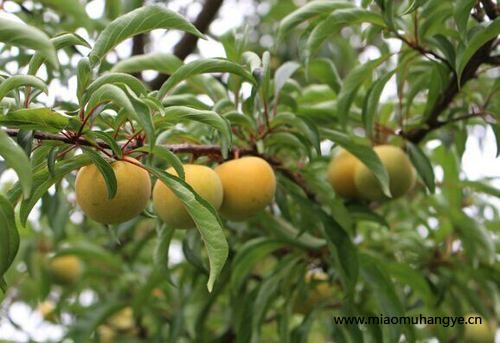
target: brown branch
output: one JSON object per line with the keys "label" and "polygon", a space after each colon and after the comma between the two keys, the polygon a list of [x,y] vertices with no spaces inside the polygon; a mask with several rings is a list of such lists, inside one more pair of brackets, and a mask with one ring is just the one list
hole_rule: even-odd
{"label": "brown branch", "polygon": [[[209,26],[215,18],[224,0],[205,0],[205,4],[193,24],[199,31],[203,33],[207,32]],[[198,39],[197,37],[186,33],[176,45],[174,48],[174,55],[183,60],[195,50]],[[151,82],[152,89],[159,89],[163,83],[167,80],[168,76],[164,74],[161,74]]]}
{"label": "brown branch", "polygon": [[418,42],[413,42],[409,40],[405,37],[396,32],[394,32],[397,38],[399,39],[411,48],[417,51],[425,57],[429,58],[429,55],[442,62],[451,70],[453,70],[453,66],[443,57],[431,50],[427,49],[424,47],[418,44]]}
{"label": "brown branch", "polygon": [[[288,169],[284,166],[282,162],[273,157],[261,154],[254,148],[247,148],[233,147],[230,154],[232,156],[245,156],[247,155],[258,156],[264,159],[283,175],[299,186],[310,200],[317,202],[315,194],[309,188],[301,174]],[[39,140],[59,141],[69,144],[99,148],[100,152],[104,149],[111,150],[111,147],[106,143],[101,141],[91,142],[81,137],[70,137],[60,134],[54,134],[42,132],[34,132],[33,138]],[[161,146],[168,149],[174,153],[189,153],[198,156],[212,155],[222,157],[221,145],[211,144],[204,145],[192,144],[170,144]],[[17,137],[19,130],[15,129],[3,129],[10,137]]]}
{"label": "brown branch", "polygon": [[[132,46],[131,56],[141,55],[145,53],[145,49],[146,35],[144,34],[140,34],[133,37]],[[137,73],[132,73],[132,75],[142,81],[142,76],[141,72],[135,72]]]}
{"label": "brown branch", "polygon": [[500,13],[500,7],[490,0],[481,0],[482,5],[484,9],[484,10],[490,19],[493,20],[497,18]]}
{"label": "brown branch", "polygon": [[428,133],[442,126],[438,118],[441,113],[446,110],[465,83],[474,78],[478,68],[490,58],[490,53],[495,40],[491,40],[482,46],[473,56],[467,64],[463,71],[459,86],[456,74],[451,77],[445,90],[441,94],[439,98],[433,107],[427,119],[422,127],[416,128],[406,132],[402,132],[399,134],[412,142],[417,143],[424,139]]}

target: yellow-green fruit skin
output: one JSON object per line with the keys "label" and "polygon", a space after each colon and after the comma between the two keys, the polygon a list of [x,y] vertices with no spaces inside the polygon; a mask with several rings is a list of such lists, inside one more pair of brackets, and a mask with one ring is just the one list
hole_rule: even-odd
{"label": "yellow-green fruit skin", "polygon": [[[189,214],[182,201],[162,182],[159,179],[155,184],[153,191],[153,204],[155,211],[161,219],[173,228],[186,229],[195,227],[195,223]],[[220,208],[223,198],[223,190],[221,181],[215,171],[206,166],[190,164],[184,164],[185,180],[198,194],[212,205],[216,209]],[[165,172],[177,176],[176,172],[173,168],[169,168]]]}
{"label": "yellow-green fruit skin", "polygon": [[328,167],[327,178],[334,191],[343,198],[352,199],[358,198],[358,192],[355,184],[354,177],[355,167],[359,161],[355,156],[344,150],[343,150],[332,159]]}
{"label": "yellow-green fruit skin", "polygon": [[[375,146],[374,150],[387,170],[389,175],[390,189],[392,198],[396,198],[400,197],[409,191],[414,186],[416,179],[415,171],[410,160],[403,150],[398,147],[390,145]],[[380,184],[371,170],[362,163],[358,162],[355,168],[354,180],[357,189],[361,197],[370,200],[380,200],[385,198]]]}
{"label": "yellow-green fruit skin", "polygon": [[224,196],[220,211],[221,215],[228,219],[236,221],[242,221],[252,216],[264,208],[272,202],[276,188],[276,180],[274,172],[271,166],[264,159],[257,157],[249,156],[225,162],[214,169],[219,176],[223,186]]}
{"label": "yellow-green fruit skin", "polygon": [[[464,324],[464,341],[467,343],[491,343],[495,341],[495,326],[483,318],[482,317],[481,324]],[[470,314],[465,317],[465,322],[468,323],[469,318],[472,318],[470,322],[474,322],[474,318],[481,316],[478,314]],[[479,322],[478,318],[476,322]]]}
{"label": "yellow-green fruit skin", "polygon": [[49,263],[48,266],[49,273],[54,281],[59,284],[64,285],[68,285],[76,283],[81,277],[83,271],[83,267],[81,262],[79,258],[73,255],[62,255],[52,258]]}
{"label": "yellow-green fruit skin", "polygon": [[[105,224],[117,224],[125,222],[139,215],[146,207],[151,195],[151,182],[148,172],[140,167],[131,163],[124,161],[117,161],[111,164],[114,171],[117,182],[117,191],[115,197],[111,199],[108,198],[108,193],[104,178],[94,164],[89,165],[80,169],[77,175],[75,183],[76,197],[77,202],[86,215],[96,221]],[[141,164],[137,160],[130,158],[126,158],[134,163]]]}

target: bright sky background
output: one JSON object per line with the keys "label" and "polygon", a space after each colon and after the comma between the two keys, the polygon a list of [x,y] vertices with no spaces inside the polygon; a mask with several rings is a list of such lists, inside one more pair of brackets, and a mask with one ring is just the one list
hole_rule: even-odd
{"label": "bright sky background", "polygon": [[[496,147],[494,135],[491,129],[478,128],[470,129],[474,135],[469,136],[466,147],[466,151],[462,163],[463,170],[467,179],[476,180],[488,177],[496,177],[494,184],[500,188],[500,159],[495,157]],[[34,338],[38,341],[58,341],[62,336],[63,332],[60,326],[44,322],[40,314],[36,311],[32,311],[30,307],[22,303],[17,302],[9,309],[0,308],[0,339],[8,339],[17,342],[25,342],[29,338],[23,333],[15,329],[8,321],[3,319],[2,311],[9,311],[12,319]],[[226,0],[220,12],[219,19],[215,20],[211,27],[211,31],[215,36],[241,26],[244,20],[243,15],[253,12],[252,0]],[[177,32],[167,32],[159,30],[153,32],[154,46],[163,52],[170,52],[181,34]],[[76,78],[70,79],[69,90],[56,81],[52,82],[49,89],[48,103],[53,103],[55,94],[65,100],[75,100]],[[221,44],[210,39],[198,42],[202,57],[224,57],[224,51]],[[101,0],[95,0],[88,5],[87,11],[91,17],[101,17],[105,3]],[[130,49],[130,40],[116,47],[117,52],[120,57],[128,56]],[[171,246],[171,259],[175,262],[182,258],[182,252],[180,246]],[[168,2],[168,7],[174,10],[178,10],[191,0],[176,0]],[[389,83],[384,92],[383,97],[387,98],[395,94],[394,84]],[[187,14],[190,19],[194,19],[202,6],[192,6]],[[369,49],[361,58],[366,60],[378,57],[378,52]],[[18,7],[12,1],[5,1],[5,11],[11,11]],[[91,302],[92,294],[83,294],[81,300]],[[14,16],[1,12],[0,17],[12,19],[18,19]],[[491,198],[494,203],[500,208],[500,200]],[[399,42],[395,41],[393,45],[395,51],[399,46]],[[84,30],[77,32],[88,39]],[[260,11],[266,8],[259,8]],[[189,60],[197,57],[190,57]]]}

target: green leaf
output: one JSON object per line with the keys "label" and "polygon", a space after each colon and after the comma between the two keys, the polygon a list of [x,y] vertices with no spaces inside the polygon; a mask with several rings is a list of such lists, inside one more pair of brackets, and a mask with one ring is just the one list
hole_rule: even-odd
{"label": "green leaf", "polygon": [[230,281],[231,286],[231,290],[237,294],[239,294],[240,290],[248,275],[252,270],[255,264],[276,250],[285,246],[285,243],[281,241],[262,237],[263,238],[256,238],[248,241],[240,247],[232,263],[231,269],[233,270]]}
{"label": "green leaf", "polygon": [[455,6],[453,15],[456,23],[458,33],[464,36],[467,31],[467,24],[468,20],[471,15],[471,10],[476,2],[475,0],[456,0],[454,2]]}
{"label": "green leaf", "polygon": [[337,95],[340,90],[342,83],[336,67],[334,63],[329,59],[323,58],[319,58],[313,60],[309,62],[308,67],[308,73],[311,77],[319,80],[324,83],[328,84],[328,85]]}
{"label": "green leaf", "polygon": [[300,24],[308,20],[317,20],[319,17],[323,17],[338,9],[349,8],[355,7],[351,2],[317,0],[318,1],[312,1],[307,3],[285,17],[280,23],[278,34],[278,39],[281,40],[285,34]]}
{"label": "green leaf", "polygon": [[25,198],[29,197],[32,187],[32,171],[31,164],[23,149],[10,138],[4,130],[0,130],[0,156],[2,156],[8,165],[15,170],[22,186],[22,191]]}
{"label": "green leaf", "polygon": [[424,153],[418,146],[408,142],[407,144],[408,152],[410,159],[415,167],[418,173],[424,182],[431,193],[435,193],[435,179],[433,167],[428,158]]}
{"label": "green leaf", "polygon": [[117,63],[112,67],[111,72],[132,73],[141,72],[145,70],[152,70],[169,75],[174,73],[177,69],[183,65],[183,62],[176,56],[172,54],[157,52],[147,54],[132,56],[132,57],[122,60]]}
{"label": "green leaf", "polygon": [[[394,288],[394,286],[384,269],[382,269],[380,261],[377,261],[372,257],[364,255],[361,259],[361,273],[368,286],[372,289],[374,293],[372,296],[378,303],[380,311],[387,317],[400,317],[404,316],[404,308]],[[400,340],[401,330],[401,325],[389,325],[390,338],[386,341],[396,342]]]}
{"label": "green leaf", "polygon": [[373,70],[387,59],[389,56],[384,56],[375,60],[372,60],[358,66],[350,72],[344,81],[343,85],[337,99],[337,112],[340,123],[344,126],[349,116],[350,108],[359,89],[364,81],[371,79]]}
{"label": "green leaf", "polygon": [[156,157],[163,159],[168,162],[169,165],[173,167],[179,177],[184,180],[185,178],[185,174],[183,164],[179,157],[167,148],[160,145],[155,145],[151,152],[150,149],[146,147],[142,147],[134,150],[140,152],[149,152]]}
{"label": "green leaf", "polygon": [[24,86],[31,86],[40,89],[45,93],[49,92],[47,86],[43,80],[34,76],[28,75],[16,75],[11,77],[10,77],[3,81],[0,85],[0,100],[4,98],[9,92],[19,87]]}
{"label": "green leaf", "polygon": [[419,270],[414,269],[408,265],[403,263],[389,263],[385,265],[385,267],[388,273],[400,281],[410,286],[417,293],[422,297],[422,299],[428,307],[434,306],[435,302],[435,297],[431,290],[430,285],[424,277]]}
{"label": "green leaf", "polygon": [[117,188],[117,181],[114,170],[111,164],[102,157],[96,152],[94,150],[85,148],[84,151],[84,155],[89,157],[95,165],[103,177],[107,188],[108,195],[108,199],[112,199],[116,196]]}
{"label": "green leaf", "polygon": [[172,106],[166,108],[165,111],[164,117],[158,120],[157,125],[163,121],[176,123],[184,119],[199,121],[215,128],[221,133],[222,139],[221,149],[225,157],[231,148],[232,142],[232,137],[230,124],[225,118],[213,111],[200,110],[183,106]]}
{"label": "green leaf", "polygon": [[373,135],[375,118],[378,112],[380,97],[387,83],[395,73],[395,70],[387,73],[377,80],[372,85],[369,89],[364,102],[362,112],[362,120],[368,137],[371,138]]}
{"label": "green leaf", "polygon": [[19,234],[17,230],[15,219],[14,209],[10,202],[2,195],[0,193],[0,269],[0,279],[3,279],[4,274],[9,268],[13,262],[19,247]]}
{"label": "green leaf", "polygon": [[323,239],[317,238],[313,236],[306,232],[301,232],[291,224],[282,218],[278,216],[274,216],[265,212],[260,215],[267,219],[268,223],[269,223],[268,228],[272,233],[282,241],[295,246],[299,247],[303,249],[318,249],[326,245],[326,241]]}
{"label": "green leaf", "polygon": [[92,82],[87,88],[86,95],[84,98],[84,102],[98,89],[104,85],[117,84],[123,84],[127,86],[138,95],[147,95],[147,90],[141,81],[134,77],[128,74],[122,73],[107,73],[102,75]]}
{"label": "green leaf", "polygon": [[44,56],[53,67],[57,67],[58,63],[54,46],[47,35],[40,30],[27,24],[0,18],[0,42],[11,45],[35,50]]}
{"label": "green leaf", "polygon": [[306,61],[308,61],[310,57],[322,44],[328,37],[337,32],[340,26],[347,24],[351,25],[363,23],[368,23],[385,28],[384,19],[378,14],[372,11],[358,8],[348,8],[346,9],[340,9],[335,11],[322,21],[313,29],[308,38],[305,49]]}
{"label": "green leaf", "polygon": [[353,142],[351,138],[343,133],[335,130],[323,129],[322,132],[327,139],[329,139],[338,144],[355,156],[372,171],[380,183],[384,194],[390,197],[389,176],[387,171],[377,155],[371,147],[363,145]]}
{"label": "green leaf", "polygon": [[475,53],[485,44],[496,37],[500,34],[500,18],[497,18],[493,21],[488,23],[479,31],[474,34],[471,39],[467,42],[464,50],[457,54],[456,67],[457,77],[459,84],[461,79],[462,74],[466,66]]}
{"label": "green leaf", "polygon": [[42,3],[42,4],[52,8],[58,12],[63,15],[68,15],[72,17],[76,22],[86,27],[91,27],[92,21],[88,16],[84,6],[79,0],[66,0],[62,1],[58,0],[37,0]]}
{"label": "green leaf", "polygon": [[84,105],[83,98],[82,98],[87,89],[92,77],[92,72],[90,63],[89,58],[85,57],[78,60],[76,75],[77,73],[77,95],[80,105]]}
{"label": "green leaf", "polygon": [[202,33],[201,33],[183,17],[161,5],[150,5],[143,6],[117,18],[108,25],[105,28],[98,37],[89,56],[91,63],[95,65],[112,49],[124,40],[133,36],[156,29],[176,29],[190,33],[199,38],[204,38]]}
{"label": "green leaf", "polygon": [[323,234],[327,239],[329,248],[332,253],[334,263],[337,267],[341,275],[341,279],[345,287],[346,292],[348,296],[352,296],[354,292],[354,288],[358,279],[359,269],[359,261],[357,249],[354,245],[346,231],[341,226],[333,217],[327,214],[319,208],[316,210],[318,218],[324,223]]}
{"label": "green leaf", "polygon": [[251,74],[245,69],[242,66],[221,58],[214,58],[210,59],[197,60],[182,66],[175,71],[161,87],[157,95],[158,99],[163,99],[174,86],[192,76],[207,73],[231,73],[240,76],[245,80],[255,85],[255,80]]}
{"label": "green leaf", "polygon": [[178,177],[167,173],[157,168],[147,167],[147,169],[173,191],[176,196],[183,202],[186,208],[196,225],[202,237],[207,249],[210,267],[210,272],[207,287],[210,292],[212,291],[214,284],[224,265],[228,255],[228,245],[224,233],[222,224],[215,209],[205,200],[198,195],[187,183]]}
{"label": "green leaf", "polygon": [[99,139],[105,143],[109,145],[114,154],[118,159],[122,159],[122,151],[116,141],[109,133],[101,131],[88,131],[85,135],[86,138],[91,137],[95,140],[95,139]]}
{"label": "green leaf", "polygon": [[128,113],[126,114],[135,115],[135,109],[126,93],[122,89],[117,86],[110,84],[104,84],[99,88],[92,93],[89,100],[87,104],[87,112],[99,106],[110,102],[114,104],[118,107],[122,108]]}
{"label": "green leaf", "polygon": [[469,188],[476,192],[487,194],[495,197],[500,198],[500,189],[499,189],[484,182],[478,181],[461,181],[461,186]]}
{"label": "green leaf", "polygon": [[5,115],[0,115],[0,124],[8,127],[33,130],[38,130],[52,132],[59,132],[69,125],[69,117],[68,117],[49,108],[27,108],[25,109],[20,109],[10,112]]}
{"label": "green leaf", "polygon": [[275,71],[274,81],[275,90],[274,94],[276,100],[277,99],[281,90],[285,84],[288,79],[300,68],[300,64],[292,61],[288,61],[282,65]]}
{"label": "green leaf", "polygon": [[[50,39],[56,49],[61,49],[70,46],[74,46],[78,45],[90,48],[89,43],[85,39],[78,35],[74,33],[65,33]],[[28,74],[35,75],[39,69],[41,65],[45,62],[46,58],[41,52],[37,51],[32,57],[29,63]]]}
{"label": "green leaf", "polygon": [[[52,178],[46,164],[36,170],[33,174],[33,184],[32,191],[29,197],[26,197],[21,203],[19,216],[22,225],[25,225],[28,216],[32,209],[38,201],[48,190],[52,185],[58,182],[67,174],[73,170],[81,167],[92,162],[88,156],[78,155],[64,160],[55,164],[53,172],[56,175]],[[8,195],[10,202],[16,202],[20,195],[21,189],[19,183],[16,183],[13,188],[9,191]],[[31,171],[31,165],[26,170]]]}

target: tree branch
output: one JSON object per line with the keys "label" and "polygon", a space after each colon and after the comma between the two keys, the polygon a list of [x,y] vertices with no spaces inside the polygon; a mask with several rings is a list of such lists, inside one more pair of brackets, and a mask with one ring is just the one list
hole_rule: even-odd
{"label": "tree branch", "polygon": [[406,132],[402,132],[399,134],[412,142],[417,143],[424,139],[428,133],[442,126],[442,125],[438,118],[441,113],[446,110],[465,83],[474,78],[477,71],[481,64],[485,63],[490,57],[489,55],[495,40],[491,40],[482,46],[473,56],[468,63],[463,71],[459,87],[457,76],[454,74],[451,78],[446,89],[442,92],[440,97],[435,104],[432,109],[429,116],[422,127],[416,128]]}
{"label": "tree branch", "polygon": [[[231,156],[245,156],[247,155],[258,156],[264,159],[273,166],[273,168],[279,171],[286,177],[299,186],[310,200],[317,202],[315,194],[309,188],[305,180],[301,174],[286,168],[281,161],[273,157],[261,154],[255,148],[247,148],[233,147],[231,151]],[[169,144],[161,146],[175,153],[189,153],[198,156],[206,156],[210,155],[215,156],[222,157],[221,145],[211,144],[204,145],[192,144],[185,144]],[[81,137],[70,137],[63,135],[35,131],[32,138],[39,140],[58,141],[74,145],[87,146],[110,150],[112,148],[106,143],[98,140],[94,143],[87,140]],[[3,129],[10,137],[17,137],[19,130],[15,129]]]}
{"label": "tree branch", "polygon": [[[224,0],[205,0],[205,4],[193,24],[197,29],[203,33],[207,32],[209,26],[216,16]],[[190,34],[184,34],[184,35],[174,48],[174,55],[183,60],[195,50],[198,38]],[[164,74],[160,74],[151,83],[152,89],[159,89],[163,83],[167,80],[168,76]]]}
{"label": "tree branch", "polygon": [[500,7],[490,0],[481,0],[482,5],[488,17],[492,20],[496,19],[500,13]]}

